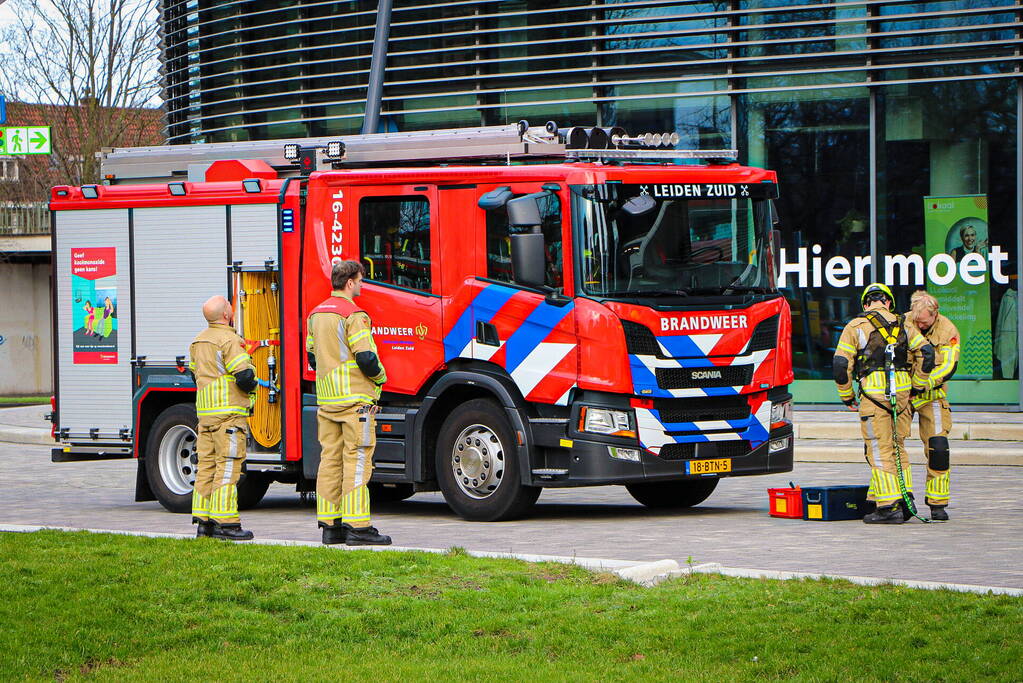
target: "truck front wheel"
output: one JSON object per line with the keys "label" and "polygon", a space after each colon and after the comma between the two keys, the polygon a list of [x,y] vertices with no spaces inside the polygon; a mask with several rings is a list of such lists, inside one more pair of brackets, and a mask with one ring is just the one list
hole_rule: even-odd
{"label": "truck front wheel", "polygon": [[534,505],[540,493],[540,488],[524,486],[520,483],[520,467],[510,424],[502,408],[490,400],[476,399],[465,403],[451,413],[441,426],[436,449],[436,469],[439,486],[449,506],[464,519],[476,521],[500,521],[522,516]]}
{"label": "truck front wheel", "polygon": [[[181,513],[191,512],[193,488],[198,465],[197,446],[197,418],[194,406],[190,404],[178,404],[165,409],[154,422],[147,441],[145,455],[145,468],[150,487],[159,502],[170,512]],[[264,473],[249,473],[243,475],[238,484],[238,502],[240,510],[250,508],[258,504],[266,492],[272,480]]]}
{"label": "truck front wheel", "polygon": [[706,500],[716,488],[720,479],[716,478],[670,481],[626,485],[627,490],[640,503],[651,508],[686,508],[694,506]]}

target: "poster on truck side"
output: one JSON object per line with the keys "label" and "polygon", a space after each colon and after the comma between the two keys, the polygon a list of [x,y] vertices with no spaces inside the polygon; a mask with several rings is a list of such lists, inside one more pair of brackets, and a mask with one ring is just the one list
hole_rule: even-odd
{"label": "poster on truck side", "polygon": [[[989,279],[987,275],[989,247],[987,195],[962,195],[958,196],[925,197],[925,248],[928,261],[938,254],[946,255],[948,267],[940,282],[929,281],[927,289],[939,302],[941,312],[955,324],[961,334],[959,366],[955,376],[959,378],[988,379],[992,378],[992,326]],[[971,283],[966,278],[972,273],[976,274]]]}
{"label": "poster on truck side", "polygon": [[117,364],[118,350],[116,247],[71,248],[73,364]]}

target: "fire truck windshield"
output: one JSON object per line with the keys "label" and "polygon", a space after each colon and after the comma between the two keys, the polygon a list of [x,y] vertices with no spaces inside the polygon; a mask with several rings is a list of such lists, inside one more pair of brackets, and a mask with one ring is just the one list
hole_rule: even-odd
{"label": "fire truck windshield", "polygon": [[766,200],[749,196],[751,186],[725,184],[649,185],[608,184],[573,187],[573,219],[576,245],[578,285],[583,292],[593,296],[615,298],[671,297],[772,292],[775,288],[768,260],[769,210]]}

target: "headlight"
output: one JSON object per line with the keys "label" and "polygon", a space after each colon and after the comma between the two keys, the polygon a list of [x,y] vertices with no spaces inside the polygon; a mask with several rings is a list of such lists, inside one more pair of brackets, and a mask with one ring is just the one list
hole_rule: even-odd
{"label": "headlight", "polygon": [[578,431],[617,436],[635,438],[637,434],[632,427],[630,411],[624,411],[584,406],[581,410]]}
{"label": "headlight", "polygon": [[779,403],[773,403],[771,409],[771,427],[772,429],[792,423],[792,407],[791,400]]}

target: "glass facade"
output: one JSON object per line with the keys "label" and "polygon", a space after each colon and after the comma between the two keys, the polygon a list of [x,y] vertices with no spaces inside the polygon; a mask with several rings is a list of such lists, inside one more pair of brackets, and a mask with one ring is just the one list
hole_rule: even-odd
{"label": "glass facade", "polygon": [[[771,168],[780,175],[779,285],[792,307],[797,401],[835,403],[829,367],[839,332],[858,307],[861,287],[877,279],[892,284],[903,310],[915,288],[931,290],[962,334],[963,358],[949,392],[954,403],[1020,407],[1018,278],[1023,160],[1019,144],[1023,31],[1019,4],[1005,0],[810,2],[755,0],[667,2],[663,0],[526,0],[480,1],[394,0],[380,121],[382,130],[418,130],[554,120],[563,125],[620,125],[633,132],[678,131],[681,148],[736,148],[743,163]],[[364,114],[377,3],[294,0],[276,6],[232,0],[164,0],[161,6],[168,135],[176,143],[357,134]]]}

